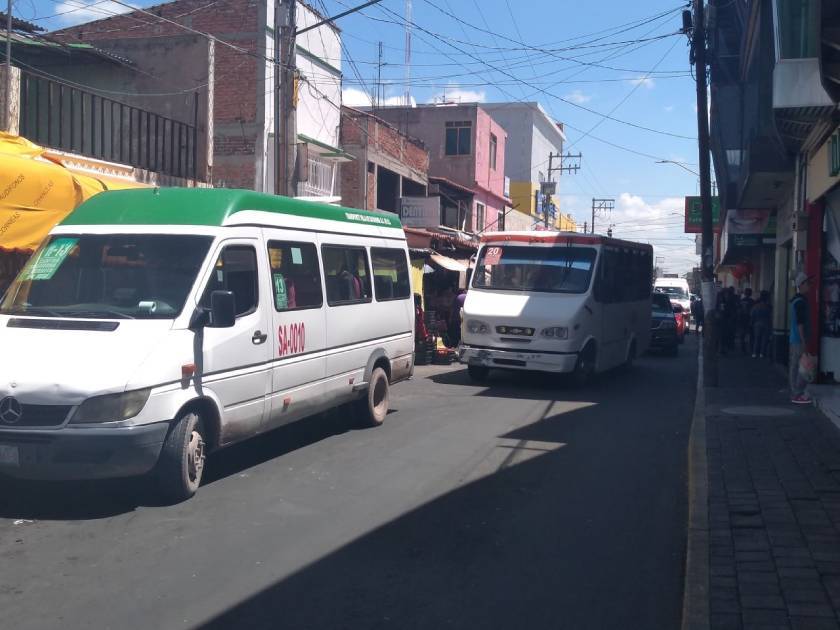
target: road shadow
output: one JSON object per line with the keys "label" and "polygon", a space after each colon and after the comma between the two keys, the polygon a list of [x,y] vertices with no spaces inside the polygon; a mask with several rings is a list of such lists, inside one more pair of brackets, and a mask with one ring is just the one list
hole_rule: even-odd
{"label": "road shadow", "polygon": [[[677,628],[680,622],[687,506],[685,473],[687,437],[692,407],[691,384],[664,392],[658,400],[645,400],[645,395],[623,386],[595,404],[553,414],[547,400],[547,414],[536,422],[499,436],[501,442],[459,487],[383,525],[254,594],[200,626],[204,630],[235,628],[379,629],[486,628]],[[654,412],[663,403],[679,416],[679,420]]]}
{"label": "road shadow", "polygon": [[[48,482],[21,480],[0,476],[0,518],[46,521],[53,520],[89,520],[107,518],[133,511],[141,507],[164,507],[152,477],[84,481]],[[342,407],[301,420],[214,453],[209,457],[202,486],[206,486],[297,450],[361,427],[360,421],[350,408]]]}

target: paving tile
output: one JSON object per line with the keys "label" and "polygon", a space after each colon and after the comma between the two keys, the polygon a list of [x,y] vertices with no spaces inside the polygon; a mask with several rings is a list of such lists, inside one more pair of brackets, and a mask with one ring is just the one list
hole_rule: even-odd
{"label": "paving tile", "polygon": [[712,613],[710,617],[710,630],[742,630],[741,618],[740,614]]}
{"label": "paving tile", "polygon": [[840,625],[834,620],[826,618],[808,617],[801,617],[791,616],[790,621],[792,630],[840,630]]}
{"label": "paving tile", "polygon": [[741,607],[745,610],[753,609],[764,610],[786,610],[786,605],[785,601],[781,596],[767,595],[742,595],[740,598]]}
{"label": "paving tile", "polygon": [[836,615],[834,609],[828,605],[824,605],[808,603],[789,603],[787,605],[790,616],[817,617],[822,617],[836,619]]}
{"label": "paving tile", "polygon": [[790,604],[803,604],[807,603],[829,605],[824,589],[808,589],[806,590],[792,589],[790,590],[784,590],[784,600]]}

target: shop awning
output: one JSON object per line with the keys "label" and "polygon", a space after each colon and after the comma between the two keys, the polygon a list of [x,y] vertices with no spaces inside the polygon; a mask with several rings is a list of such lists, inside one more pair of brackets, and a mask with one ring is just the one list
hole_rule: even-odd
{"label": "shop awning", "polygon": [[446,256],[434,252],[430,257],[431,261],[443,268],[449,271],[458,272],[466,272],[468,269],[467,261],[462,262]]}
{"label": "shop awning", "polygon": [[58,159],[48,156],[46,150],[22,137],[0,132],[0,250],[15,251],[30,251],[36,248],[50,230],[82,202],[105,190],[144,185],[120,181],[115,178],[98,177],[67,168]]}

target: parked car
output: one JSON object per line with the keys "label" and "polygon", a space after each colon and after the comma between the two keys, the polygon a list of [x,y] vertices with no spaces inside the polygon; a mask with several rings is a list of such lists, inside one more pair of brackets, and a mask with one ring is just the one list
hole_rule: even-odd
{"label": "parked car", "polygon": [[664,293],[652,293],[652,302],[650,348],[662,350],[673,356],[678,353],[678,341],[676,315],[668,295]]}
{"label": "parked car", "polygon": [[676,330],[678,342],[680,344],[684,343],[686,334],[689,332],[689,313],[679,304],[671,302],[676,324]]}

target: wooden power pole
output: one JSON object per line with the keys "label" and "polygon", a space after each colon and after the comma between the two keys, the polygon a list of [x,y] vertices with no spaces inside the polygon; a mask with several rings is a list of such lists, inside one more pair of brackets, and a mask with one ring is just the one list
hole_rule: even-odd
{"label": "wooden power pole", "polygon": [[703,362],[704,382],[705,386],[716,387],[718,383],[718,362],[717,350],[718,328],[716,318],[716,297],[714,271],[713,218],[712,213],[710,147],[708,113],[706,44],[704,0],[694,0],[692,51],[695,66],[701,205],[702,215],[701,256],[702,297],[704,310],[703,341],[704,358]]}
{"label": "wooden power pole", "polygon": [[296,186],[295,167],[297,147],[296,110],[296,0],[280,0],[275,5],[275,32],[274,37],[275,47],[274,90],[275,118],[274,122],[275,150],[275,193],[292,197],[297,196]]}

